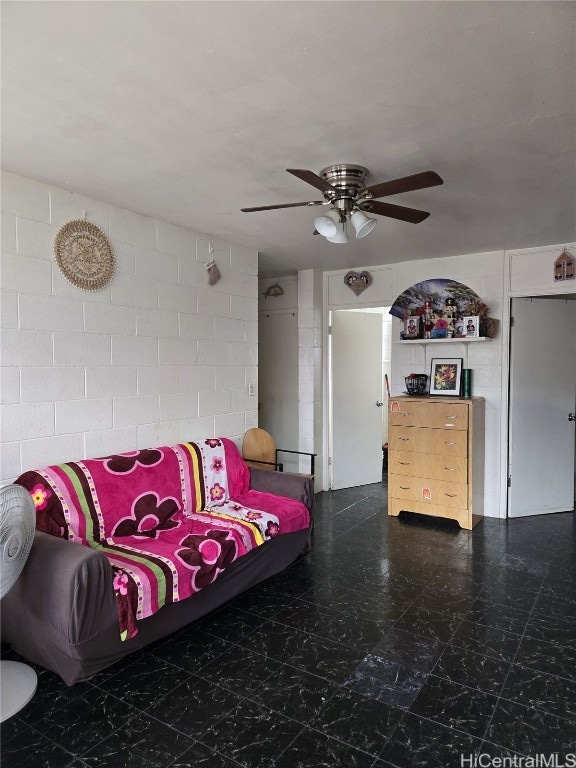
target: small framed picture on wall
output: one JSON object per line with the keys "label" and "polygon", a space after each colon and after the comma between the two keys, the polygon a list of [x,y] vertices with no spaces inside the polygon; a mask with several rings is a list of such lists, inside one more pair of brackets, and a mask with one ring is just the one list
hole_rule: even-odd
{"label": "small framed picture on wall", "polygon": [[463,331],[465,336],[470,337],[479,337],[479,316],[467,316],[463,318]]}
{"label": "small framed picture on wall", "polygon": [[432,358],[431,365],[430,388],[430,395],[437,395],[458,397],[460,394],[460,387],[463,364],[463,358]]}

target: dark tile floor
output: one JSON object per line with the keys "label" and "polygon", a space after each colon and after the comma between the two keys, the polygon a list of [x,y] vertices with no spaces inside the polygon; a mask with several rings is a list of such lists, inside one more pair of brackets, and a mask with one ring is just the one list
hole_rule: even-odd
{"label": "dark tile floor", "polygon": [[38,692],[30,705],[2,727],[2,768],[154,768],[269,768],[386,768],[472,766],[475,754],[504,757],[576,753],[576,615],[575,526],[573,513],[504,521],[485,519],[470,533],[449,522],[408,515],[388,518],[385,484],[319,494],[313,550],[286,571],[208,617],[111,668],[87,682],[68,689],[54,674],[40,669]]}

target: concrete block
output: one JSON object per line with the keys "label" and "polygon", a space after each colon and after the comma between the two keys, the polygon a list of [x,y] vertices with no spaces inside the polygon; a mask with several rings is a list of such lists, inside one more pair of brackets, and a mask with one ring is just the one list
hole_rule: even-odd
{"label": "concrete block", "polygon": [[202,315],[190,313],[179,313],[179,319],[180,337],[187,339],[204,339],[213,340],[215,337],[215,318],[211,315]]}
{"label": "concrete block", "polygon": [[177,366],[157,366],[155,367],[144,367],[138,368],[138,395],[176,393],[180,392],[180,368]]}
{"label": "concrete block", "polygon": [[115,397],[113,400],[113,425],[115,428],[154,423],[160,421],[159,398],[157,395],[146,395],[148,396],[125,397]]}
{"label": "concrete block", "polygon": [[27,439],[31,437],[45,437],[54,435],[54,403],[27,403],[3,405],[0,410],[1,416],[1,427],[0,432],[2,441],[10,442]]}
{"label": "concrete block", "polygon": [[4,329],[1,334],[2,356],[2,365],[9,366],[47,366],[52,364],[53,360],[52,333],[47,331]]}
{"label": "concrete block", "polygon": [[84,311],[84,327],[87,332],[103,334],[134,336],[136,335],[136,309],[132,307],[120,306],[107,303],[103,304],[93,302],[86,303]]}
{"label": "concrete block", "polygon": [[105,367],[90,367],[86,368],[86,397],[91,398],[115,397],[130,396],[136,396],[138,392],[137,387],[137,370],[135,366],[130,367],[110,366]]}
{"label": "concrete block", "polygon": [[198,342],[192,340],[178,339],[165,339],[161,338],[158,343],[159,345],[159,361],[160,365],[196,365],[198,358]]}
{"label": "concrete block", "polygon": [[81,300],[49,296],[40,296],[32,294],[19,294],[19,325],[21,329],[83,332],[84,328],[84,316],[83,312],[84,306]]}
{"label": "concrete block", "polygon": [[137,445],[137,426],[131,426],[122,428],[91,431],[84,435],[86,457],[99,457],[134,451]]}
{"label": "concrete block", "polygon": [[59,366],[98,366],[111,364],[111,337],[107,335],[84,333],[54,333],[54,365]]}
{"label": "concrete block", "polygon": [[157,309],[138,309],[136,314],[137,336],[160,337],[172,337],[177,338],[179,333],[179,321],[177,312]]}
{"label": "concrete block", "polygon": [[230,363],[230,343],[221,341],[210,341],[200,340],[198,343],[198,365],[217,365],[228,366]]}
{"label": "concrete block", "polygon": [[158,366],[158,339],[138,336],[134,338],[130,337],[112,337],[112,365]]}
{"label": "concrete block", "polygon": [[85,371],[83,367],[26,367],[21,369],[21,386],[22,402],[52,402],[58,400],[84,399],[85,395]]}
{"label": "concrete block", "polygon": [[48,466],[86,458],[84,454],[84,436],[80,433],[76,433],[23,441],[21,447],[23,472]]}
{"label": "concrete block", "polygon": [[55,402],[56,426],[56,435],[80,432],[87,432],[94,430],[108,429],[112,427],[112,398],[96,398],[80,400],[60,401]]}
{"label": "concrete block", "polygon": [[16,367],[2,367],[0,370],[0,402],[3,404],[16,403],[20,403],[20,368]]}

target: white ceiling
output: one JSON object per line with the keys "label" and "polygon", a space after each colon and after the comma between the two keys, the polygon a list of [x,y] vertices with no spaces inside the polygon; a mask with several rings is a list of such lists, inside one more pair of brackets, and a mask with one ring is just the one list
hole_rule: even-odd
{"label": "white ceiling", "polygon": [[[302,268],[338,269],[465,253],[567,242],[576,239],[575,2],[251,2],[173,2],[48,2],[2,2],[2,165],[9,170],[259,250],[261,275],[280,276]],[[241,207],[321,199],[321,193],[284,171],[288,167],[314,170],[343,162],[365,165],[370,171],[369,184],[432,169],[444,177],[445,185],[385,199],[432,212],[430,218],[417,226],[378,216],[378,225],[368,237],[338,246],[313,235],[314,207],[241,214]]]}

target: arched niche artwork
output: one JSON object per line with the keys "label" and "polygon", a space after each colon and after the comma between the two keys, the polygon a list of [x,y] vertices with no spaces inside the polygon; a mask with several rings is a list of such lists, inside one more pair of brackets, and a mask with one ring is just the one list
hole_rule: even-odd
{"label": "arched niche artwork", "polygon": [[[458,312],[465,314],[478,314],[481,307],[485,306],[481,298],[469,287],[457,281],[450,279],[438,278],[423,281],[412,286],[401,293],[395,300],[390,310],[390,314],[402,320],[409,314],[417,315],[426,302],[430,302],[433,313],[441,314],[445,309],[447,299],[454,299]],[[470,308],[478,308],[478,311],[470,311]]]}

